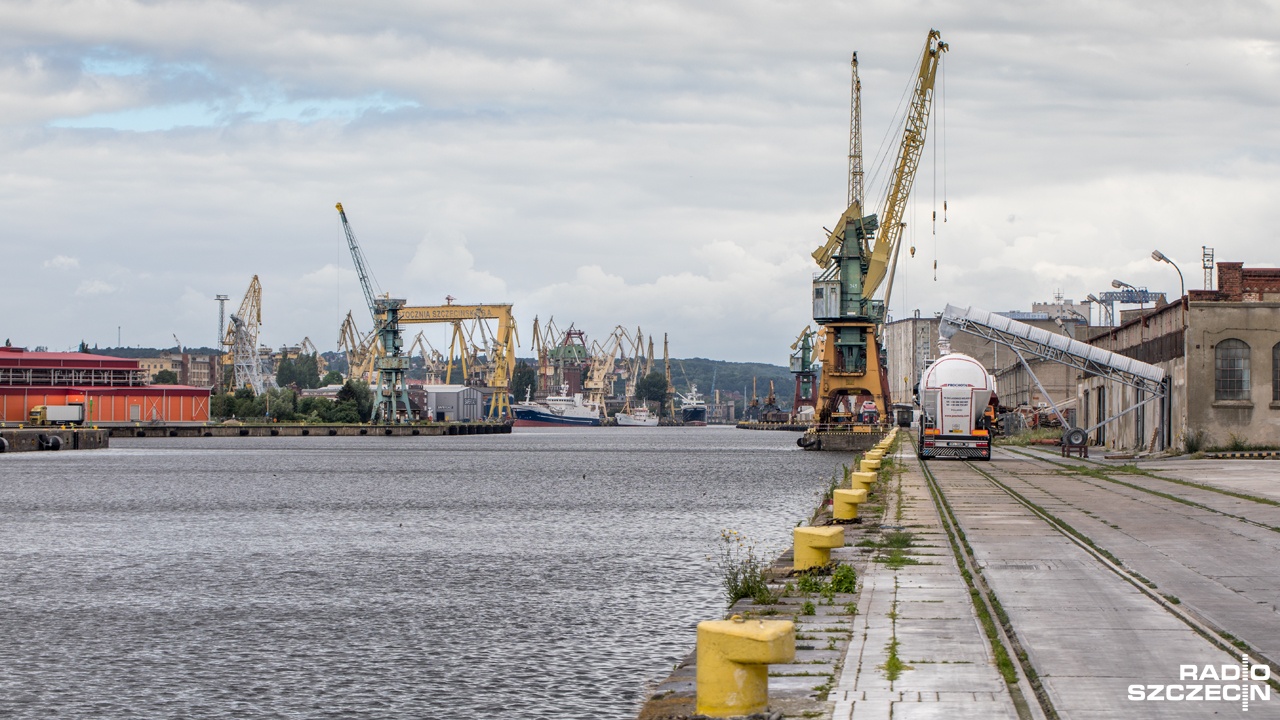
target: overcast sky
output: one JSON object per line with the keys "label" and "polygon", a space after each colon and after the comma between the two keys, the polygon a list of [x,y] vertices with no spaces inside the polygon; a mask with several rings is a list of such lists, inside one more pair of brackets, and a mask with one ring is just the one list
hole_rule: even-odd
{"label": "overcast sky", "polygon": [[[256,273],[264,286],[262,342],[275,347],[310,337],[321,350],[335,349],[340,319],[351,309],[363,330],[370,325],[333,203],[342,201],[381,289],[415,304],[514,302],[525,354],[534,315],[602,337],[618,324],[670,335],[672,355],[785,364],[789,345],[810,319],[811,252],[845,208],[851,51],[859,52],[868,173],[897,146],[895,116],[931,26],[949,43],[925,156],[915,184],[891,308],[895,317],[940,311],[947,302],[1001,311],[1108,290],[1113,278],[1177,295],[1177,273],[1149,257],[1157,247],[1181,265],[1189,289],[1202,287],[1201,245],[1216,247],[1217,259],[1272,266],[1278,259],[1274,210],[1280,193],[1280,5],[1276,2],[689,2],[144,2],[85,0],[0,3],[0,298],[5,306],[0,334],[23,346],[128,345],[211,345],[216,341],[219,292],[233,311]],[[878,205],[887,171],[881,170],[867,197]]]}

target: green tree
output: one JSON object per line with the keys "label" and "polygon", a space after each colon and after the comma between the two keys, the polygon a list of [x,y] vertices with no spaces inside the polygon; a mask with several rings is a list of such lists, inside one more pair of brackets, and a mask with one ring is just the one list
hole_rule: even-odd
{"label": "green tree", "polygon": [[666,399],[667,391],[667,381],[664,373],[655,371],[639,379],[636,384],[636,398],[643,401],[652,401],[661,402]]}
{"label": "green tree", "polygon": [[329,370],[321,381],[319,387],[338,384],[343,384],[343,377],[341,373],[335,370]]}
{"label": "green tree", "polygon": [[235,399],[233,395],[229,393],[221,393],[211,396],[210,405],[210,419],[215,420],[224,420],[229,418],[234,414],[235,408]]}
{"label": "green tree", "polygon": [[317,358],[316,354],[302,354],[294,362],[295,381],[301,389],[312,389],[320,386],[320,381]]}
{"label": "green tree", "polygon": [[289,422],[295,420],[297,401],[297,395],[290,388],[280,388],[276,389],[269,389],[266,393],[267,397],[264,410],[269,417],[280,422]]}
{"label": "green tree", "polygon": [[165,385],[170,385],[177,384],[179,380],[177,373],[167,369],[158,371],[153,377],[152,381],[154,384]]}
{"label": "green tree", "polygon": [[534,369],[525,362],[520,360],[513,372],[510,385],[512,394],[517,402],[522,401],[527,397],[532,397],[532,393],[536,388],[537,377]]}
{"label": "green tree", "polygon": [[276,380],[277,386],[283,388],[288,386],[296,382],[296,370],[294,360],[287,358],[283,358],[277,363]]}
{"label": "green tree", "polygon": [[349,420],[337,420],[337,422],[368,422],[372,414],[374,398],[368,384],[362,381],[353,379],[347,381],[337,395],[337,400],[340,405],[344,403],[353,402],[357,411],[357,419],[353,421]]}

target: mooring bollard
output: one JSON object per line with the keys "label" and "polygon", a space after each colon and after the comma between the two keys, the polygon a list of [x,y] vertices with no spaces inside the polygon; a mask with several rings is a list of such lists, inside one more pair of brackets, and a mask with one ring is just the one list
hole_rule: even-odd
{"label": "mooring bollard", "polygon": [[728,620],[704,621],[697,625],[696,671],[696,713],[712,717],[746,716],[766,711],[768,707],[768,665],[791,662],[795,655],[795,630],[793,621],[767,620],[744,620],[739,614]]}
{"label": "mooring bollard", "polygon": [[858,505],[867,502],[867,489],[835,489],[833,493],[833,519],[838,520],[853,520],[857,518]]}
{"label": "mooring bollard", "polygon": [[870,486],[877,480],[877,473],[873,472],[852,472],[850,475],[850,489],[856,489],[869,490]]}
{"label": "mooring bollard", "polygon": [[865,459],[865,458],[860,461],[860,472],[873,472],[879,469],[881,465],[881,461],[878,459]]}
{"label": "mooring bollard", "polygon": [[864,453],[863,459],[874,460],[882,460],[885,456],[885,452],[876,447]]}
{"label": "mooring bollard", "polygon": [[808,527],[796,527],[793,531],[793,568],[797,571],[824,566],[830,563],[830,552],[832,548],[844,546],[844,531],[842,527],[836,526]]}

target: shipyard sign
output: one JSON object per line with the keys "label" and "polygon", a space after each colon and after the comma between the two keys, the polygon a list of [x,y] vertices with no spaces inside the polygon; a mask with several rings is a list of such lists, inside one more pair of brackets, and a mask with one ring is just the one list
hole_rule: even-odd
{"label": "shipyard sign", "polygon": [[1251,702],[1271,700],[1271,668],[1264,664],[1254,664],[1248,655],[1242,655],[1240,664],[1222,665],[1178,665],[1178,682],[1165,684],[1133,684],[1128,686],[1128,700],[1133,701],[1158,702],[1226,702],[1239,703],[1243,711],[1248,711]]}

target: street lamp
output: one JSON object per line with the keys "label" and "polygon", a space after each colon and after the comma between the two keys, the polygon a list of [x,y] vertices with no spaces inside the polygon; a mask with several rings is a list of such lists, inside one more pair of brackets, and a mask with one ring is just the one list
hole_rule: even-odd
{"label": "street lamp", "polygon": [[1154,250],[1151,256],[1153,260],[1167,263],[1174,267],[1178,273],[1180,281],[1181,293],[1180,298],[1186,295],[1185,284],[1180,268],[1173,261],[1158,250]]}
{"label": "street lamp", "polygon": [[1102,311],[1106,309],[1107,315],[1107,322],[1108,326],[1114,326],[1114,319],[1113,312],[1108,304],[1103,302],[1093,294],[1088,294],[1086,298],[1089,302],[1099,306],[1099,321],[1101,322],[1103,318]]}
{"label": "street lamp", "polygon": [[1173,266],[1178,273],[1180,281],[1181,292],[1179,303],[1182,307],[1182,323],[1184,330],[1187,326],[1186,311],[1186,306],[1183,299],[1186,297],[1185,284],[1180,268],[1170,259],[1158,250],[1154,250],[1151,256],[1155,261],[1168,263]]}
{"label": "street lamp", "polygon": [[[1140,291],[1137,287],[1114,278],[1112,282],[1112,287],[1116,289],[1127,288],[1136,292]],[[1145,315],[1145,299],[1140,295],[1140,315]]]}

